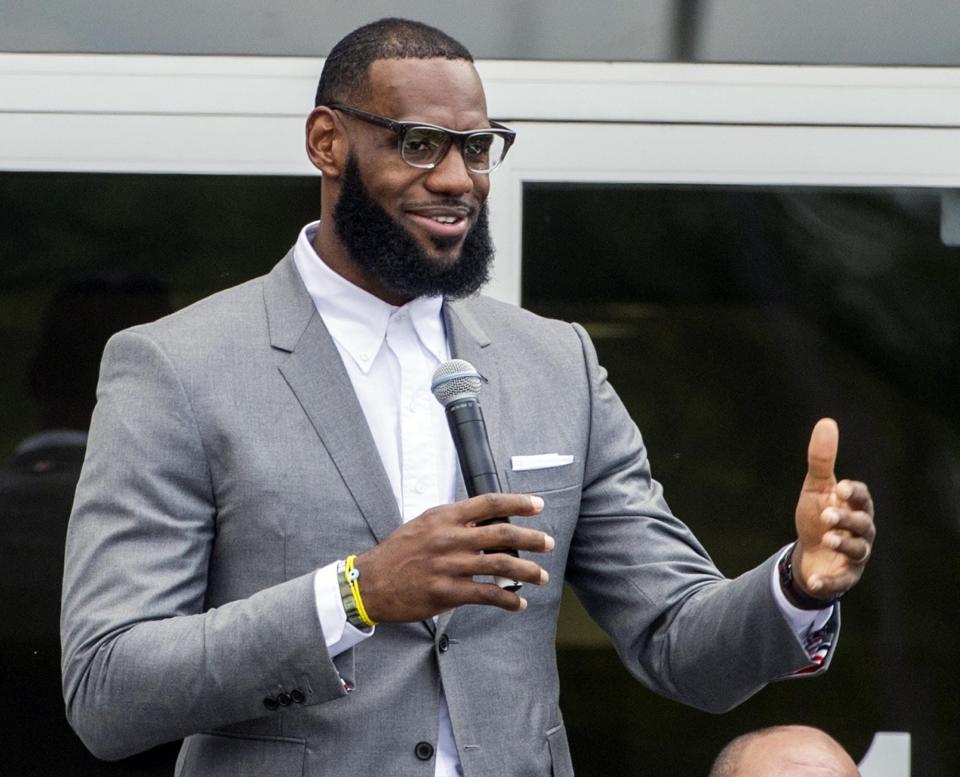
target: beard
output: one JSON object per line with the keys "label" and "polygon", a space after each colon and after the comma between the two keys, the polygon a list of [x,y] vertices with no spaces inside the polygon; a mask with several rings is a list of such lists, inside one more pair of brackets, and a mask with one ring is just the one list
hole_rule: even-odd
{"label": "beard", "polygon": [[[494,252],[489,231],[486,204],[480,208],[475,222],[464,239],[460,254],[447,263],[431,258],[405,228],[395,221],[370,195],[362,180],[355,158],[351,156],[347,162],[333,216],[336,234],[354,261],[368,276],[399,295],[409,298],[441,295],[456,299],[475,293],[488,280]],[[434,244],[438,249],[449,248],[451,241],[435,240]]]}

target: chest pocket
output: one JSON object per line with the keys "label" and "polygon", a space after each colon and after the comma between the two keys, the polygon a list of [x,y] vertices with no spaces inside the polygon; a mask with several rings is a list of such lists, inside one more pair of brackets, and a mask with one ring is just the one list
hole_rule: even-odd
{"label": "chest pocket", "polygon": [[579,489],[581,482],[581,465],[575,460],[568,464],[538,469],[514,471],[508,469],[506,475],[510,492],[536,494],[541,495],[568,490],[574,490],[579,499]]}

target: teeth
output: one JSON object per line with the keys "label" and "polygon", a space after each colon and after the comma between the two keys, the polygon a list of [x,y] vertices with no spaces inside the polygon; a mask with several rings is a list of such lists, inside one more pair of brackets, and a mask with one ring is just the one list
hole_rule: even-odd
{"label": "teeth", "polygon": [[451,224],[456,223],[458,219],[453,216],[434,216],[433,219],[439,223],[446,224]]}

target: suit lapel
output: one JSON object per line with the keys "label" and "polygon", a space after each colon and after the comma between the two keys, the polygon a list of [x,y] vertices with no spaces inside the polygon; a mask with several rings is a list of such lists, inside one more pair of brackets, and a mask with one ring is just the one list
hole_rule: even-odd
{"label": "suit lapel", "polygon": [[[336,347],[304,287],[293,262],[291,251],[264,280],[264,295],[271,345],[278,354],[278,368],[321,440],[377,541],[381,542],[403,522],[366,420]],[[500,449],[500,377],[490,339],[474,315],[471,301],[445,302],[443,312],[451,356],[469,361],[485,379],[480,397],[492,449],[495,455]],[[436,628],[432,620],[422,622],[431,633],[445,629],[454,611],[439,616]],[[466,498],[462,478],[458,476],[457,499]],[[502,461],[497,460],[501,483],[506,483]]]}
{"label": "suit lapel", "polygon": [[391,487],[365,418],[339,354],[296,270],[291,253],[265,278],[264,297],[272,346],[278,353],[279,370],[306,414],[378,542],[382,542],[402,521]]}

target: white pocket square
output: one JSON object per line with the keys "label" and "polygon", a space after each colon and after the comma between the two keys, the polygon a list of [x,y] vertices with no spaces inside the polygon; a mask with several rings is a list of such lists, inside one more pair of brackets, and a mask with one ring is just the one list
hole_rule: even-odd
{"label": "white pocket square", "polygon": [[573,455],[564,455],[556,453],[511,456],[512,471],[520,471],[544,469],[563,466],[571,464],[574,458]]}

